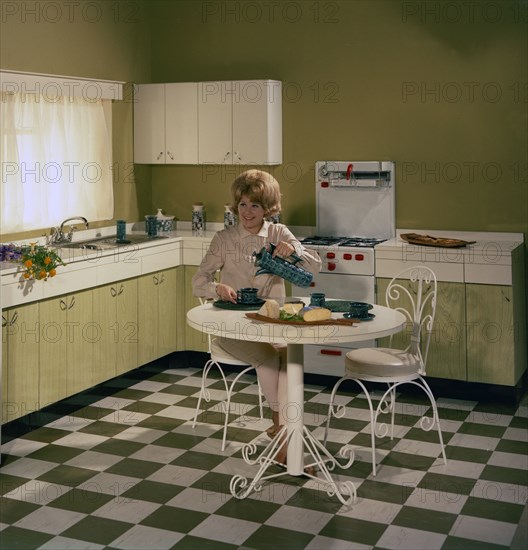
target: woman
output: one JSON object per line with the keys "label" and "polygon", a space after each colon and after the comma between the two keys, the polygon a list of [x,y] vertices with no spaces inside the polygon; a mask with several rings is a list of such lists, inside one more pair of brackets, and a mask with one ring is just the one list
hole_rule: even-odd
{"label": "woman", "polygon": [[[273,255],[286,259],[294,253],[302,259],[302,266],[314,274],[321,269],[321,261],[317,253],[306,250],[285,225],[271,223],[268,218],[280,212],[280,187],[276,179],[268,173],[253,169],[240,174],[234,181],[231,187],[233,207],[238,217],[239,224],[220,231],[213,237],[210,247],[192,281],[194,296],[236,302],[238,289],[246,287],[258,288],[258,296],[263,299],[274,299],[282,303],[285,297],[285,287],[283,278],[269,274],[256,275],[257,268],[254,262],[254,254],[270,243],[277,244]],[[287,403],[286,366],[285,357],[281,362],[281,353],[286,347],[279,345],[222,338],[217,342],[231,355],[256,367],[258,377],[262,390],[271,409],[273,425],[266,433],[272,438],[286,422],[284,415]],[[286,447],[285,444],[275,459],[279,462],[286,464]],[[215,282],[215,273],[220,269],[220,282]]]}

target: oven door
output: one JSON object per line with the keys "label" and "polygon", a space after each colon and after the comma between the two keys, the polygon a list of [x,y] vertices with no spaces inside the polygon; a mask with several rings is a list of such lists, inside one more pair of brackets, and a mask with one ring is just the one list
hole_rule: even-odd
{"label": "oven door", "polygon": [[[312,285],[308,288],[292,286],[292,297],[307,297],[313,292],[324,292],[327,299],[345,299],[353,301],[365,301],[369,303],[375,303],[375,277],[362,275],[348,275],[328,273],[318,273],[314,278]],[[304,371],[307,373],[341,377],[344,373],[345,353],[351,349],[362,347],[373,347],[377,344],[374,340],[365,341],[338,346],[304,345]]]}
{"label": "oven door", "polygon": [[313,292],[320,292],[325,293],[327,299],[346,299],[352,301],[365,301],[369,303],[374,303],[375,299],[375,277],[366,275],[357,275],[326,273],[319,273],[314,276],[312,284],[307,288],[292,286],[292,296],[305,297],[309,296]]}

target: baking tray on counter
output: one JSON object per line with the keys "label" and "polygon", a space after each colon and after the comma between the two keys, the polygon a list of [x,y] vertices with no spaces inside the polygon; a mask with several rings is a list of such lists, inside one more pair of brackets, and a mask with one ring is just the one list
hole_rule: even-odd
{"label": "baking tray on counter", "polygon": [[400,238],[410,244],[425,246],[452,248],[464,247],[476,243],[476,241],[468,241],[457,239],[439,237],[435,237],[428,235],[423,235],[415,233],[406,233],[400,234]]}

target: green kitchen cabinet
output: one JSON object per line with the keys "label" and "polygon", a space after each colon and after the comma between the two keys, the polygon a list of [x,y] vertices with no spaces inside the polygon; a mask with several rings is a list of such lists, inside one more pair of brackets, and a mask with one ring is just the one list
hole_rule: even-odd
{"label": "green kitchen cabinet", "polygon": [[138,278],[133,278],[95,288],[93,292],[93,318],[98,328],[99,334],[99,339],[94,349],[94,364],[93,375],[95,384],[138,367]]}
{"label": "green kitchen cabinet", "polygon": [[40,408],[39,397],[39,342],[40,338],[39,307],[38,302],[33,304],[21,305],[2,311],[2,419],[3,423],[19,418]]}
{"label": "green kitchen cabinet", "polygon": [[[196,351],[208,351],[208,342],[207,335],[192,328],[185,323],[185,349]],[[200,304],[199,299],[192,294],[192,278],[198,269],[198,266],[185,266],[185,292],[184,296],[185,304],[185,312]]]}
{"label": "green kitchen cabinet", "polygon": [[513,310],[513,295],[512,286],[468,284],[466,290],[467,309],[468,375],[468,381],[514,386],[517,380],[515,365],[515,358]]}
{"label": "green kitchen cabinet", "polygon": [[139,277],[138,282],[138,359],[139,365],[143,365],[176,350],[178,345],[177,326],[178,309],[177,304],[177,285],[179,273],[175,267]]}
{"label": "green kitchen cabinet", "polygon": [[[466,376],[465,292],[465,287],[464,283],[438,282],[436,316],[431,337],[429,352],[426,367],[427,376],[441,378],[445,378],[457,380],[466,380]],[[402,348],[408,345],[411,331],[410,324],[406,329],[392,337],[392,346]],[[390,279],[386,278],[377,278],[377,302],[385,305],[385,292]],[[384,338],[379,341],[379,346],[389,346],[389,338]]]}
{"label": "green kitchen cabinet", "polygon": [[39,400],[41,408],[93,386],[93,359],[94,349],[100,338],[100,326],[93,321],[92,310],[93,291],[90,289],[39,302],[39,316],[41,335],[39,349],[40,365]]}

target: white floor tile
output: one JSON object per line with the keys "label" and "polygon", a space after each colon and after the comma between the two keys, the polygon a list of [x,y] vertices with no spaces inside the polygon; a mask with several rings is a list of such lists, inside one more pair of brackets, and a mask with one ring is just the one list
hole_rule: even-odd
{"label": "white floor tile", "polygon": [[428,532],[410,528],[390,525],[383,534],[380,539],[376,544],[376,548],[396,549],[407,550],[437,550],[441,547],[447,536],[441,534]]}
{"label": "white floor tile", "polygon": [[162,504],[140,500],[130,497],[119,496],[109,501],[91,514],[94,516],[135,524],[140,522],[160,507]]}
{"label": "white floor tile", "polygon": [[58,534],[64,531],[84,518],[86,515],[79,512],[75,512],[46,506],[43,506],[30,513],[14,524],[17,527],[50,534]]}
{"label": "white floor tile", "polygon": [[72,466],[100,471],[104,471],[111,466],[124,459],[123,457],[94,451],[86,451],[64,463],[65,465]]}
{"label": "white floor tile", "polygon": [[136,478],[109,473],[102,472],[97,474],[88,480],[77,486],[77,489],[89,491],[95,493],[100,493],[112,495],[116,498],[121,498],[122,495],[142,480]]}
{"label": "white floor tile", "polygon": [[489,544],[502,545],[508,547],[515,533],[517,525],[493,520],[462,515],[458,517],[451,530],[450,535],[463,538],[485,542]]}
{"label": "white floor tile", "polygon": [[392,523],[392,522],[401,509],[401,505],[388,502],[381,502],[377,500],[373,500],[366,498],[358,498],[355,504],[349,508],[343,507],[337,514],[341,516],[379,523],[386,525]]}
{"label": "white floor tile", "polygon": [[190,486],[207,473],[206,471],[178,466],[168,464],[162,467],[157,471],[148,477],[147,479],[151,481],[155,481],[183,486]]}
{"label": "white floor tile", "polygon": [[187,452],[183,449],[161,446],[151,444],[143,447],[131,455],[130,458],[149,461],[164,464],[168,464],[178,457]]}
{"label": "white floor tile", "polygon": [[28,503],[43,505],[45,505],[58,498],[70,491],[71,487],[63,485],[36,480],[32,480],[4,494],[4,497],[13,499]]}
{"label": "white floor tile", "polygon": [[69,447],[84,449],[90,449],[108,440],[108,436],[100,436],[98,435],[80,432],[73,432],[65,436],[54,441],[54,444]]}
{"label": "white floor tile", "polygon": [[320,532],[333,516],[333,514],[325,513],[321,511],[311,510],[294,506],[284,505],[265,521],[265,525],[307,533],[316,534]]}
{"label": "white floor tile", "polygon": [[259,523],[252,522],[228,517],[211,515],[191,531],[190,535],[207,539],[211,541],[218,541],[230,544],[240,545],[256,531],[260,527]]}
{"label": "white floor tile", "polygon": [[164,550],[172,548],[179,540],[185,536],[183,533],[179,533],[162,529],[158,529],[141,525],[136,525],[113,541],[110,546],[113,548],[118,548],[124,550],[136,550],[140,549],[159,550]]}
{"label": "white floor tile", "polygon": [[38,548],[41,550],[102,550],[106,547],[104,545],[96,544],[91,542],[78,540],[60,536],[58,536],[51,539]]}
{"label": "white floor tile", "polygon": [[412,506],[417,508],[449,513],[459,514],[468,499],[468,495],[443,491],[436,491],[429,488],[423,488],[417,487],[408,498],[405,503],[406,506]]}
{"label": "white floor tile", "polygon": [[3,475],[7,474],[24,478],[32,479],[36,478],[57,467],[57,463],[23,457],[2,467],[1,471]]}
{"label": "white floor tile", "polygon": [[233,497],[225,491],[219,491],[214,488],[209,489],[204,486],[203,489],[187,488],[182,491],[165,504],[167,505],[185,509],[194,510],[207,513],[213,513]]}

